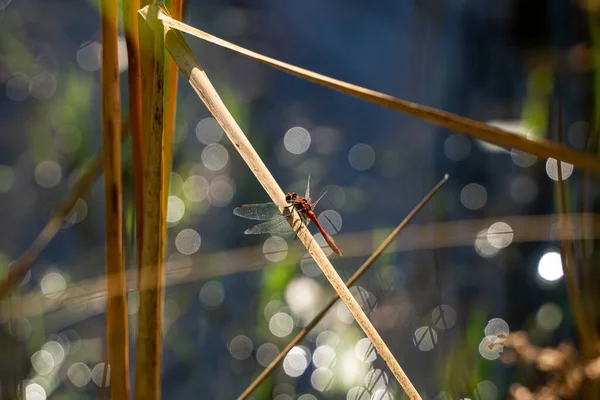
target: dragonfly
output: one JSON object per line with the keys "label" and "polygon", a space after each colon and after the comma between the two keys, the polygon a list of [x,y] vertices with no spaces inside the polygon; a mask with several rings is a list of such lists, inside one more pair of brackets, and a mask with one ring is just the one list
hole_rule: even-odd
{"label": "dragonfly", "polygon": [[306,193],[304,197],[299,196],[296,192],[288,192],[286,195],[286,201],[288,205],[283,215],[278,207],[274,202],[242,205],[237,207],[233,210],[234,215],[251,220],[266,221],[250,227],[243,233],[248,234],[284,234],[294,232],[286,218],[294,209],[298,212],[302,221],[307,225],[312,221],[320,232],[331,249],[341,257],[342,253],[331,237],[324,229],[317,219],[314,209],[317,204],[323,197],[325,193],[313,203],[311,203],[310,196],[310,177],[309,175]]}

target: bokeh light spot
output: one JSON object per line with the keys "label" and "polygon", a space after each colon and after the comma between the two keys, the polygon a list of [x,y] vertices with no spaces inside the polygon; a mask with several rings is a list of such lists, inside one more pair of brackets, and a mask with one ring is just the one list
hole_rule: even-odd
{"label": "bokeh light spot", "polygon": [[201,154],[201,159],[204,166],[208,169],[212,171],[218,171],[224,168],[227,164],[229,160],[229,154],[227,150],[223,145],[216,143],[208,145],[204,148]]}
{"label": "bokeh light spot", "polygon": [[52,356],[49,352],[44,350],[41,350],[34,353],[31,357],[31,363],[33,368],[38,374],[42,375],[46,375],[50,373],[53,369],[55,365],[54,360]]}
{"label": "bokeh light spot", "polygon": [[306,349],[300,346],[294,346],[288,353],[284,359],[283,364],[283,369],[287,375],[294,378],[298,377],[304,373],[309,364],[310,358],[310,354],[306,350]]}
{"label": "bokeh light spot", "polygon": [[498,390],[496,386],[493,382],[489,381],[483,381],[478,383],[474,392],[474,400],[496,400],[498,397]]}
{"label": "bokeh light spot", "polygon": [[462,190],[460,196],[463,206],[470,210],[477,210],[481,208],[486,204],[487,200],[487,191],[481,184],[472,183],[465,186]]}
{"label": "bokeh light spot", "polygon": [[31,93],[34,98],[41,100],[47,100],[51,98],[55,93],[57,88],[57,81],[56,77],[52,74],[47,72],[42,72],[32,78],[31,83]]}
{"label": "bokeh light spot", "polygon": [[375,153],[372,147],[364,143],[360,143],[355,145],[349,150],[348,157],[349,162],[352,167],[357,170],[362,171],[370,169],[373,165],[375,161],[376,157]]}
{"label": "bokeh light spot", "polygon": [[387,374],[380,369],[370,369],[366,374],[364,380],[365,387],[371,388],[371,390],[384,389],[389,386],[389,378]]}
{"label": "bokeh light spot", "polygon": [[256,354],[257,361],[261,366],[266,367],[279,355],[279,349],[275,344],[271,343],[265,343],[258,347]]}
{"label": "bokeh light spot", "polygon": [[563,314],[559,306],[553,303],[546,303],[540,307],[536,315],[536,321],[538,326],[544,330],[549,332],[554,330],[560,326],[563,318]]}
{"label": "bokeh light spot", "polygon": [[334,378],[334,374],[330,369],[326,368],[316,368],[311,375],[311,384],[315,390],[322,392],[328,390],[331,386]]}
{"label": "bokeh light spot", "polygon": [[356,354],[357,359],[365,363],[371,363],[376,360],[377,356],[376,352],[371,342],[368,338],[363,338],[358,341],[355,346],[354,350],[355,356]]}
{"label": "bokeh light spot", "polygon": [[503,222],[498,222],[491,225],[488,229],[488,233],[487,238],[491,246],[500,249],[505,248],[510,245],[513,239],[514,234],[512,228],[507,223]]}
{"label": "bokeh light spot", "polygon": [[[552,180],[557,181],[559,180],[558,171],[558,164],[556,160],[551,158],[546,161],[546,170],[547,174]],[[562,180],[566,180],[571,176],[574,169],[573,165],[561,161],[562,176]]]}
{"label": "bokeh light spot", "polygon": [[210,184],[209,189],[209,202],[213,205],[217,207],[223,207],[229,205],[235,193],[235,187],[233,181],[225,177],[215,178]]}
{"label": "bokeh light spot", "polygon": [[191,229],[185,229],[180,232],[176,235],[175,243],[177,250],[181,253],[185,255],[191,255],[195,253],[200,249],[201,243],[201,236],[195,230]]}
{"label": "bokeh light spot", "polygon": [[313,278],[319,276],[322,272],[320,268],[308,252],[301,260],[300,266],[303,273],[307,276]]}
{"label": "bokeh light spot", "polygon": [[443,330],[448,330],[452,328],[455,324],[457,317],[457,313],[452,307],[448,305],[443,304],[434,308],[432,312],[432,322],[438,329]]}
{"label": "bokeh light spot", "polygon": [[60,273],[56,272],[50,272],[45,274],[40,283],[40,287],[42,292],[46,297],[51,298],[57,298],[63,295],[67,287],[67,284],[65,279]]}
{"label": "bokeh light spot", "polygon": [[274,336],[281,337],[285,337],[289,335],[292,331],[294,325],[292,317],[288,314],[283,312],[278,312],[272,316],[269,320],[269,329]]}
{"label": "bokeh light spot", "polygon": [[41,385],[37,383],[32,382],[27,384],[25,388],[25,400],[45,400],[47,399],[47,395],[45,390]]}
{"label": "bokeh light spot", "polygon": [[293,127],[287,131],[284,137],[284,146],[287,151],[293,154],[301,154],[307,151],[310,146],[311,142],[311,136],[309,132],[305,129],[301,127]]}
{"label": "bokeh light spot", "polygon": [[494,360],[499,358],[503,350],[502,340],[496,336],[485,336],[482,340],[479,345],[479,352],[482,357],[488,360]]}
{"label": "bokeh light spot", "polygon": [[326,210],[319,214],[317,219],[322,226],[325,231],[330,235],[334,235],[341,231],[342,225],[342,218],[340,214],[334,210]]}
{"label": "bokeh light spot", "polygon": [[211,117],[207,117],[199,121],[196,127],[195,131],[197,139],[202,143],[208,145],[218,142],[222,137],[224,133],[223,131],[215,119]]}
{"label": "bokeh light spot", "polygon": [[79,388],[86,386],[90,382],[91,378],[91,371],[89,367],[85,363],[81,362],[76,362],[70,366],[67,372],[67,376],[73,385]]}
{"label": "bokeh light spot", "polygon": [[342,322],[346,324],[351,324],[354,322],[354,318],[352,314],[345,304],[343,302],[339,302],[337,303],[336,312],[337,318]]}
{"label": "bokeh light spot", "polygon": [[98,70],[101,66],[101,54],[102,48],[101,44],[97,41],[93,41],[91,42],[86,42],[82,44],[76,55],[76,59],[78,64],[82,69],[86,71],[91,72]]}
{"label": "bokeh light spot", "polygon": [[318,346],[315,350],[313,354],[313,363],[315,367],[320,368],[328,368],[332,366],[335,361],[336,357],[336,353],[334,349],[327,345],[321,345],[323,346]]}
{"label": "bokeh light spot", "polygon": [[64,361],[65,355],[65,351],[62,345],[56,341],[49,341],[42,346],[42,350],[47,351],[52,357],[55,365],[59,365]]}
{"label": "bokeh light spot", "polygon": [[415,330],[413,338],[413,343],[419,350],[424,351],[429,351],[433,349],[437,344],[437,332],[432,328],[428,326],[421,326]]}
{"label": "bokeh light spot", "polygon": [[560,253],[553,251],[549,251],[542,256],[539,261],[538,266],[538,274],[543,281],[549,282],[553,282],[559,280],[564,275],[562,262]]}
{"label": "bokeh light spot", "polygon": [[514,149],[511,149],[511,157],[515,165],[525,168],[534,165],[537,160],[536,156],[531,154]]}
{"label": "bokeh light spot", "polygon": [[206,178],[202,176],[196,175],[192,175],[185,180],[183,184],[183,192],[186,198],[191,201],[196,202],[203,201],[207,197],[209,189],[209,184]]}
{"label": "bokeh light spot", "polygon": [[370,400],[370,393],[366,388],[358,386],[350,388],[346,395],[346,400]]}
{"label": "bokeh light spot", "polygon": [[317,346],[326,345],[328,345],[333,348],[336,348],[340,342],[340,340],[338,336],[335,332],[329,331],[322,331],[317,337],[315,342]]}
{"label": "bokeh light spot", "polygon": [[229,352],[231,353],[232,357],[238,360],[243,360],[248,358],[252,354],[253,346],[252,340],[246,336],[242,335],[238,335],[232,339],[229,345]]}
{"label": "bokeh light spot", "polygon": [[175,224],[179,222],[183,217],[185,213],[185,205],[183,201],[179,197],[175,196],[168,196],[167,217],[167,222],[171,224]]}
{"label": "bokeh light spot", "polygon": [[444,142],[444,153],[450,160],[455,161],[459,161],[463,160],[468,157],[471,151],[471,141],[463,135],[457,134],[451,134]]}
{"label": "bokeh light spot", "polygon": [[204,284],[201,289],[199,296],[202,303],[207,307],[212,309],[220,307],[225,297],[225,291],[223,286],[220,282],[216,281],[211,281]]}
{"label": "bokeh light spot", "polygon": [[282,260],[287,256],[288,250],[288,245],[286,241],[282,238],[278,236],[272,236],[267,238],[263,245],[263,253],[265,257],[270,261],[274,262],[278,262]]}
{"label": "bokeh light spot", "polygon": [[[102,387],[103,378],[105,380],[105,387],[108,387],[110,384],[110,374],[111,370],[110,365],[104,364],[106,363],[103,362],[96,364],[93,368],[91,372],[91,377],[93,381],[98,387]],[[105,368],[107,368],[106,374],[106,378],[104,378]]]}
{"label": "bokeh light spot", "polygon": [[62,170],[60,166],[57,162],[50,160],[46,160],[41,162],[35,167],[34,174],[35,180],[37,184],[45,188],[50,188],[56,186],[60,181],[62,177]]}
{"label": "bokeh light spot", "polygon": [[5,87],[5,93],[7,98],[13,101],[19,102],[23,101],[29,97],[31,90],[32,85],[31,78],[26,74],[21,72],[17,72],[10,77],[6,82]]}
{"label": "bokeh light spot", "polygon": [[508,323],[504,320],[500,318],[491,318],[488,322],[484,330],[485,336],[493,336],[497,337],[501,339],[505,339],[509,335],[510,331]]}
{"label": "bokeh light spot", "polygon": [[482,257],[486,258],[490,258],[496,255],[501,249],[492,246],[488,239],[488,230],[481,230],[477,235],[475,239],[474,246],[477,253]]}

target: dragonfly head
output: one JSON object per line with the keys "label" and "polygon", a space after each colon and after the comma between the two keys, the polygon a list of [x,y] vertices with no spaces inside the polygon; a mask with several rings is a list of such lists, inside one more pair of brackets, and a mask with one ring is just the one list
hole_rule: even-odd
{"label": "dragonfly head", "polygon": [[286,201],[289,203],[291,203],[296,200],[298,196],[296,192],[290,192],[286,194]]}

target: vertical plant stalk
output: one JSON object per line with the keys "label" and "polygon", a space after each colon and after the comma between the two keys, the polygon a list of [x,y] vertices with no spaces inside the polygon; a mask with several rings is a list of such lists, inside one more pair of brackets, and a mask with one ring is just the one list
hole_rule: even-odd
{"label": "vertical plant stalk", "polygon": [[129,348],[126,299],[126,278],[123,257],[121,147],[120,128],[121,121],[118,51],[118,0],[101,0],[101,19],[102,63],[101,72],[102,104],[103,164],[105,181],[106,275],[112,278],[107,280],[107,339],[109,364],[112,368],[111,399],[129,399]]}
{"label": "vertical plant stalk", "polygon": [[162,358],[162,332],[165,273],[164,269],[165,225],[165,201],[163,180],[164,162],[163,156],[164,58],[164,46],[162,28],[154,13],[149,15],[148,23],[153,27],[148,38],[152,46],[151,70],[142,67],[142,78],[151,82],[150,97],[143,99],[150,103],[146,108],[149,112],[149,116],[144,115],[144,123],[149,125],[150,129],[145,137],[144,208],[142,265],[139,278],[140,291],[139,295],[140,303],[138,326],[135,399],[142,400],[160,399],[161,362]]}
{"label": "vertical plant stalk", "polygon": [[[597,340],[596,327],[596,317],[589,312],[595,308],[592,304],[586,304],[584,299],[590,300],[594,297],[585,290],[589,285],[583,284],[581,290],[578,286],[573,252],[573,244],[570,239],[566,238],[560,241],[561,253],[561,260],[566,272],[568,295],[574,317],[576,328],[582,343],[582,351],[584,360],[589,361],[598,355],[595,344]],[[567,205],[566,186],[562,176],[562,162],[557,159],[557,171],[558,177],[560,228],[564,235],[570,228],[567,221]],[[591,398],[598,398],[598,383],[592,380],[590,384],[583,387],[584,397]],[[562,110],[559,102],[557,109],[557,122],[558,140],[561,145],[563,141]]]}
{"label": "vertical plant stalk", "polygon": [[[244,400],[269,376],[285,357],[293,347],[294,347],[308,335],[334,305],[340,297],[336,294],[330,301],[293,339],[245,390],[238,398],[238,400]],[[351,287],[375,262],[388,247],[402,230],[427,203],[448,179],[447,173],[442,180],[425,196],[396,228],[390,234],[375,251],[352,276],[345,284],[347,287]]]}
{"label": "vertical plant stalk", "polygon": [[[177,103],[178,83],[178,70],[177,66],[169,56],[166,60],[166,75],[165,106],[164,129],[164,148],[163,152],[164,164],[163,183],[167,189],[164,196],[168,197],[168,189],[170,186],[170,180],[172,165],[173,145],[173,141],[175,126]],[[182,0],[170,0],[170,13],[173,18],[177,20],[182,20]]]}
{"label": "vertical plant stalk", "polygon": [[136,214],[136,225],[138,274],[141,267],[141,255],[143,239],[143,161],[142,100],[142,88],[140,58],[140,45],[138,33],[138,22],[137,11],[140,7],[140,0],[124,0],[122,9],[128,56],[129,111],[132,140],[132,152],[134,187],[134,191]]}
{"label": "vertical plant stalk", "polygon": [[[251,144],[225,106],[206,74],[193,55],[191,50],[179,32],[163,25],[164,31],[159,31],[158,24],[152,22],[157,18],[159,11],[168,15],[167,10],[161,4],[154,4],[141,10],[139,15],[147,17],[151,27],[155,28],[155,33],[164,35],[165,46],[183,74],[188,78],[190,84],[210,111],[272,200],[282,208],[285,204],[285,195]],[[298,237],[320,268],[382,358],[386,363],[410,399],[422,399],[417,391],[356,300],[352,295],[306,226],[302,224],[297,213],[291,213],[288,220],[292,227],[299,226]]]}
{"label": "vertical plant stalk", "polygon": [[[562,175],[562,161],[556,160],[557,164],[558,186],[559,217],[561,236],[566,238],[560,241],[561,253],[561,259],[566,276],[568,297],[572,309],[577,331],[581,339],[584,354],[589,354],[593,347],[593,332],[588,320],[582,301],[582,294],[577,283],[572,246],[572,241],[566,237],[567,232],[570,228],[567,221],[567,201],[565,185]],[[561,110],[559,107],[558,112],[558,123],[559,141],[562,141],[562,123]]]}

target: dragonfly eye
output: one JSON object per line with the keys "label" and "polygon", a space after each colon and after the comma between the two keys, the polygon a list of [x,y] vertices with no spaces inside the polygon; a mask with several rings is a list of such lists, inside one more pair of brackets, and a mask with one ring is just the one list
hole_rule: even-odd
{"label": "dragonfly eye", "polygon": [[294,192],[290,192],[286,194],[286,200],[289,204],[290,203],[297,199],[297,194]]}

